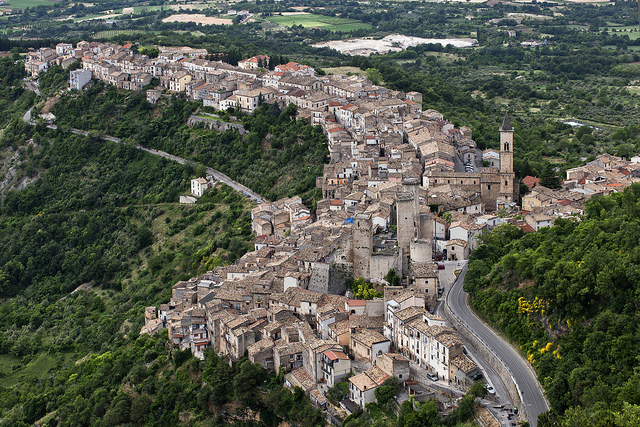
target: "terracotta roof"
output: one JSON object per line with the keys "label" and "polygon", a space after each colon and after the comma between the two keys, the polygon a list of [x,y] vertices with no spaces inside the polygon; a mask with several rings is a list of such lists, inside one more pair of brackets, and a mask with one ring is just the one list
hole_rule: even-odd
{"label": "terracotta roof", "polygon": [[304,367],[299,368],[294,370],[290,373],[300,384],[305,391],[307,391],[315,386],[315,382],[312,377]]}
{"label": "terracotta roof", "polygon": [[410,360],[400,354],[396,353],[383,353],[383,356],[385,356],[391,359],[399,361],[408,361]]}
{"label": "terracotta roof", "polygon": [[516,226],[526,233],[528,233],[535,232],[535,231],[531,226],[526,223],[522,223],[518,222],[520,223],[516,223]]}
{"label": "terracotta roof", "polygon": [[458,245],[464,247],[466,247],[468,244],[469,243],[465,241],[460,239],[454,239],[447,242],[447,246],[454,245]]}
{"label": "terracotta roof", "polygon": [[529,189],[530,190],[534,187],[540,183],[540,178],[534,177],[529,175],[522,179],[522,181]]}
{"label": "terracotta roof", "polygon": [[427,311],[422,307],[419,308],[417,307],[412,306],[395,313],[395,315],[398,319],[402,321],[406,321],[411,318],[417,316],[421,315]]}
{"label": "terracotta roof", "polygon": [[357,388],[362,391],[365,391],[377,387],[377,384],[364,372],[360,374],[349,378],[349,382],[353,384]]}
{"label": "terracotta roof", "polygon": [[315,400],[319,405],[323,405],[326,403],[326,399],[320,390],[316,389],[310,390],[310,394]]}
{"label": "terracotta roof", "polygon": [[426,278],[434,277],[438,277],[437,263],[414,263],[412,266],[414,277],[428,277]]}
{"label": "terracotta roof", "polygon": [[451,358],[450,363],[465,373],[469,373],[477,368],[476,364],[472,361],[464,354],[461,354],[453,358]]}
{"label": "terracotta roof", "polygon": [[347,355],[342,352],[329,350],[330,351],[325,351],[323,354],[327,356],[330,360],[339,360],[337,359],[343,360],[347,360],[349,359]]}
{"label": "terracotta roof", "polygon": [[247,347],[247,351],[249,355],[253,355],[267,349],[273,349],[274,345],[274,341],[270,338],[265,338]]}
{"label": "terracotta roof", "polygon": [[349,380],[355,386],[362,391],[365,391],[378,386],[384,383],[390,376],[383,371],[377,366],[373,366],[366,371],[358,375],[349,378]]}
{"label": "terracotta roof", "polygon": [[370,347],[374,344],[382,342],[389,341],[390,340],[380,333],[372,330],[364,329],[354,334],[351,338],[364,344],[365,346]]}
{"label": "terracotta roof", "polygon": [[341,335],[349,332],[349,319],[345,319],[345,320],[333,323],[329,325],[329,328],[334,331],[337,335]]}

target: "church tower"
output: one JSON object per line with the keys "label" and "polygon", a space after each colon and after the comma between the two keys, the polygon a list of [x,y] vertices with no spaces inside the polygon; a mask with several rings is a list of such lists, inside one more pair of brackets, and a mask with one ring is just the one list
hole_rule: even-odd
{"label": "church tower", "polygon": [[514,180],[515,176],[513,170],[513,129],[511,125],[508,113],[505,113],[504,119],[500,131],[500,197],[506,201],[514,201]]}

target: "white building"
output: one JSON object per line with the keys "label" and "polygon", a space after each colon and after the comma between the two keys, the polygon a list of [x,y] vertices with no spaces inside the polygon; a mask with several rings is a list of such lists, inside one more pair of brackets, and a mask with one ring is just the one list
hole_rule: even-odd
{"label": "white building", "polygon": [[376,401],[375,394],[375,389],[379,386],[383,384],[386,379],[391,377],[388,375],[377,366],[372,366],[370,369],[358,375],[349,378],[350,386],[350,400],[361,407],[364,408],[366,404]]}
{"label": "white building", "polygon": [[69,43],[60,43],[56,45],[56,54],[60,56],[70,54],[73,49],[73,45]]}
{"label": "white building", "polygon": [[209,188],[207,180],[203,178],[197,178],[191,180],[191,192],[194,196],[199,197],[201,197],[205,191]]}
{"label": "white building", "polygon": [[351,371],[351,361],[347,355],[342,352],[328,350],[323,353],[322,366],[322,378],[324,378],[329,387],[333,387],[336,383],[348,375]]}
{"label": "white building", "polygon": [[70,72],[70,86],[69,84],[70,89],[74,89],[80,91],[87,84],[91,81],[92,75],[91,71],[87,70],[78,69]]}

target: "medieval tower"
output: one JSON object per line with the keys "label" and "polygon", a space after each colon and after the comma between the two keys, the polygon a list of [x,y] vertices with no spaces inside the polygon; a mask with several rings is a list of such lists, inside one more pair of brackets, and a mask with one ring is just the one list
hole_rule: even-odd
{"label": "medieval tower", "polygon": [[373,250],[372,234],[372,220],[370,215],[362,214],[357,214],[354,219],[352,230],[352,240],[353,254],[352,258],[353,264],[353,275],[355,279],[361,277],[369,279],[370,275],[370,261]]}
{"label": "medieval tower", "polygon": [[500,131],[500,197],[505,201],[509,202],[514,201],[514,180],[515,176],[513,170],[513,129],[511,125],[508,113],[505,113],[504,119]]}

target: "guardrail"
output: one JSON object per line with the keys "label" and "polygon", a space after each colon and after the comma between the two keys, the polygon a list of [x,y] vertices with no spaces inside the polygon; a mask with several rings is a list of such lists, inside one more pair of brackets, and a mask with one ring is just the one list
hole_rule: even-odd
{"label": "guardrail", "polygon": [[[501,379],[514,405],[523,408],[526,419],[529,420],[528,408],[523,404],[523,400],[521,392],[510,369],[506,364],[491,348],[484,340],[474,333],[468,325],[454,313],[449,304],[449,295],[453,286],[451,286],[448,291],[445,300],[444,310],[445,315],[452,324],[456,324],[456,329],[471,343],[475,345],[477,351],[483,353],[477,348],[479,343],[484,349],[484,353],[488,353],[493,360],[487,360],[491,366],[496,372]],[[454,284],[464,276],[469,264],[465,264],[459,275],[454,282]],[[508,377],[504,378],[507,373]]]}

